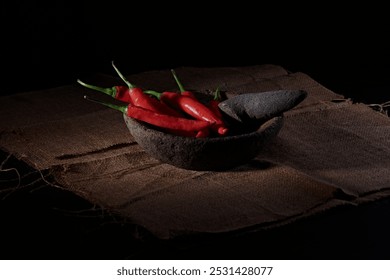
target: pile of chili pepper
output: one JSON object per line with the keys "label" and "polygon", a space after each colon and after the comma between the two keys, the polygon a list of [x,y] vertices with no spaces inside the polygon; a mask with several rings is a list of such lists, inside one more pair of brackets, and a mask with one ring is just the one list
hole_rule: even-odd
{"label": "pile of chili pepper", "polygon": [[124,105],[117,105],[112,103],[108,103],[85,97],[86,99],[97,102],[101,104],[122,112],[128,116],[139,121],[144,122],[157,127],[169,133],[181,136],[203,138],[201,137],[223,136],[227,135],[229,131],[228,127],[223,118],[218,106],[218,104],[221,100],[219,88],[215,91],[214,99],[207,104],[205,104],[198,100],[193,92],[184,89],[174,70],[170,70],[179,88],[180,92],[173,92],[169,91],[159,92],[151,90],[144,90],[129,82],[112,62],[112,65],[119,77],[125,82],[126,86],[119,85],[109,88],[104,88],[88,84],[78,80],[76,81],[81,85],[90,89],[102,92],[124,103]]}

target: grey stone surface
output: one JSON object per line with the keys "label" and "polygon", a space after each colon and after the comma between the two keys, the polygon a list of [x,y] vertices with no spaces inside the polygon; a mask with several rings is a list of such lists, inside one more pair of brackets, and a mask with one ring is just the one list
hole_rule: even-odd
{"label": "grey stone surface", "polygon": [[220,137],[201,138],[183,137],[162,132],[135,120],[124,115],[125,120],[130,132],[138,144],[145,149],[148,154],[163,162],[185,169],[198,170],[224,170],[244,163],[253,158],[260,152],[262,147],[278,133],[282,126],[283,120],[282,116],[276,117],[272,119],[257,130],[252,132],[239,135]]}
{"label": "grey stone surface", "polygon": [[249,93],[235,96],[224,101],[219,104],[220,109],[229,117],[245,125],[259,125],[272,118],[279,115],[288,110],[294,107],[305,99],[308,94],[302,90],[278,90],[276,91],[271,91],[255,93]]}

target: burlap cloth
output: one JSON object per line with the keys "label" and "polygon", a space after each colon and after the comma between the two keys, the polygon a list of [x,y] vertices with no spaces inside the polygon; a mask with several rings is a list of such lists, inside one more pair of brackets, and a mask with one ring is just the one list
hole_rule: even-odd
{"label": "burlap cloth", "polygon": [[[58,184],[146,229],[160,238],[169,238],[183,234],[225,232],[254,227],[261,228],[288,222],[341,205],[371,201],[390,194],[390,119],[362,104],[355,104],[321,85],[304,73],[290,73],[278,65],[262,65],[250,67],[230,68],[197,68],[183,67],[176,70],[186,88],[199,90],[214,89],[219,86],[230,95],[281,89],[305,89],[309,96],[299,105],[286,113],[284,125],[277,137],[257,158],[246,164],[225,172],[203,172],[180,169],[160,162],[146,154],[133,139],[125,124],[121,113],[84,100],[83,95],[88,94],[100,99],[108,97],[75,84],[51,89],[8,96],[0,99],[0,148],[26,162],[38,170],[50,172]],[[142,87],[159,90],[177,89],[170,72],[166,71],[152,71],[129,76],[129,80]],[[117,78],[100,75],[94,80],[84,81],[103,86],[110,86],[121,83]]]}

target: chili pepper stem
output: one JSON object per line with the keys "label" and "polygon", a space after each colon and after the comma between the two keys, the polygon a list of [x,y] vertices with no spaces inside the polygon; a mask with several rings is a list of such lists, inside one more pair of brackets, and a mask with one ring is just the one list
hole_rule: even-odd
{"label": "chili pepper stem", "polygon": [[115,61],[112,61],[112,65],[115,70],[119,76],[127,85],[130,89],[133,88],[135,88],[135,85],[131,84],[124,76],[115,65],[114,62]]}
{"label": "chili pepper stem", "polygon": [[220,101],[221,99],[220,89],[218,86],[214,94],[214,100],[216,101]]}
{"label": "chili pepper stem", "polygon": [[83,86],[87,88],[89,88],[93,90],[99,91],[108,95],[115,98],[116,94],[116,92],[115,88],[104,88],[88,84],[78,79],[77,82]]}
{"label": "chili pepper stem", "polygon": [[152,90],[145,90],[144,93],[151,95],[157,98],[157,99],[161,99],[160,98],[162,94],[162,93]]}
{"label": "chili pepper stem", "polygon": [[171,72],[180,90],[180,92],[185,92],[185,90],[182,84],[178,78],[175,71],[172,69],[171,68]]}
{"label": "chili pepper stem", "polygon": [[127,109],[127,106],[122,106],[109,103],[108,103],[94,99],[91,98],[87,96],[84,96],[84,99],[100,104],[115,110],[121,111],[122,113],[126,113]]}

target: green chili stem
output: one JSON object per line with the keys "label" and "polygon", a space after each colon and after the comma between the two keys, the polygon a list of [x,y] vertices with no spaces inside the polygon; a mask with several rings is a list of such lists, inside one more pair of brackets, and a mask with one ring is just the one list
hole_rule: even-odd
{"label": "green chili stem", "polygon": [[219,101],[221,100],[220,87],[218,87],[215,92],[214,95],[214,100]]}
{"label": "green chili stem", "polygon": [[144,93],[155,96],[157,99],[161,99],[160,98],[162,94],[162,93],[152,90],[145,90]]}
{"label": "green chili stem", "polygon": [[94,90],[99,91],[115,98],[116,94],[116,90],[115,87],[111,88],[104,88],[92,85],[85,83],[78,79],[77,82],[83,86]]}
{"label": "green chili stem", "polygon": [[180,92],[184,92],[185,90],[183,86],[177,76],[174,70],[172,69],[171,68],[171,72],[180,90]]}
{"label": "green chili stem", "polygon": [[115,70],[119,76],[127,85],[130,89],[133,88],[135,88],[135,85],[131,84],[124,76],[114,64],[114,61],[112,61],[112,65]]}
{"label": "green chili stem", "polygon": [[84,99],[100,104],[106,106],[115,110],[121,111],[122,113],[126,113],[127,109],[127,106],[122,106],[109,103],[108,103],[94,99],[91,98],[87,96],[84,96]]}

